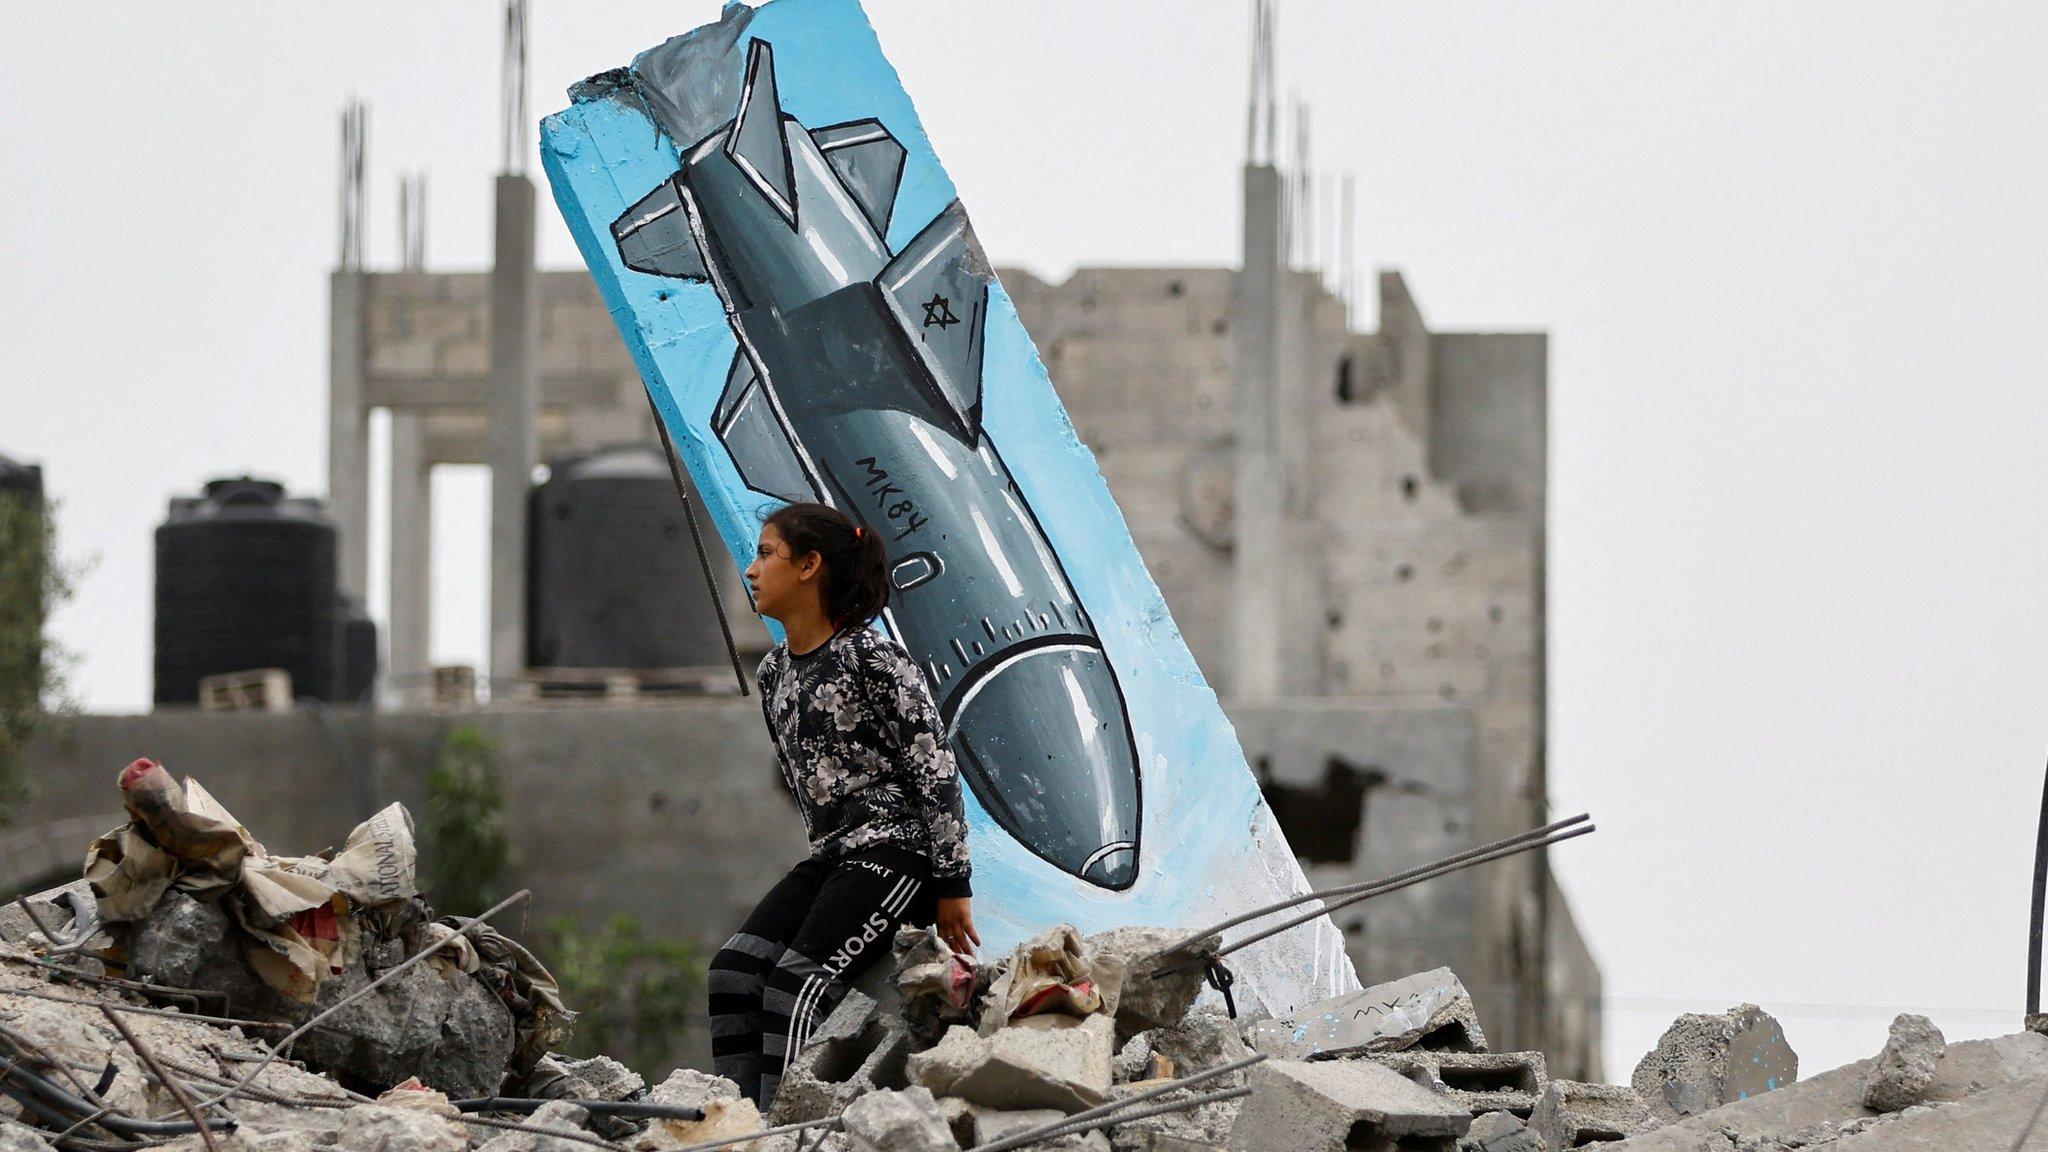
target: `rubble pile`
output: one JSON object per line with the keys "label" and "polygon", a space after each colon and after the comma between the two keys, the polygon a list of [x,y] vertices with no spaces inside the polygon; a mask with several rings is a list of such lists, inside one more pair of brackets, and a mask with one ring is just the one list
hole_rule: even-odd
{"label": "rubble pile", "polygon": [[1677,1019],[1624,1085],[1554,1079],[1541,1052],[1492,1052],[1468,991],[1448,968],[1423,972],[1302,1008],[1285,1019],[1236,1019],[1216,936],[1184,940],[1168,928],[1128,927],[1088,936],[1060,925],[986,965],[955,955],[930,932],[905,928],[862,989],[849,992],[790,1063],[767,1115],[720,1077],[679,1068],[653,1084],[615,1061],[552,1055],[574,1020],[543,965],[486,920],[436,917],[414,891],[410,817],[396,805],[360,825],[341,850],[308,857],[273,856],[197,785],[140,760],[120,778],[132,822],[92,844],[83,880],[0,909],[0,1151],[172,1149],[370,1152],[561,1152],[590,1147],[646,1152],[725,1147],[770,1152],[1006,1152],[1021,1148],[1103,1152],[1557,1152],[1596,1145],[1620,1152],[1891,1152],[1895,1149],[2011,1147],[2048,1099],[2048,1034],[1949,1044],[1924,1017],[1900,1016],[1877,1057],[1804,1080],[1779,1024],[1756,1005]]}

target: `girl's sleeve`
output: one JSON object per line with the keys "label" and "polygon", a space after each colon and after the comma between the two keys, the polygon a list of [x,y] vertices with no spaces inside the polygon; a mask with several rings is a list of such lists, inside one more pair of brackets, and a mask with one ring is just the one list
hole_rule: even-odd
{"label": "girl's sleeve", "polygon": [[971,895],[965,816],[955,758],[944,737],[941,721],[924,679],[901,648],[888,642],[875,645],[881,677],[878,687],[892,699],[896,732],[908,783],[907,792],[918,816],[929,832],[935,894],[941,898]]}

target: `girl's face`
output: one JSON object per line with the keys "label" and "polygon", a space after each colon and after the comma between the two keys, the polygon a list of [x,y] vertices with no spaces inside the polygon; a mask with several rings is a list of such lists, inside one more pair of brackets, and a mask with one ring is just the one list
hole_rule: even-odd
{"label": "girl's face", "polygon": [[794,550],[774,525],[763,525],[754,560],[745,571],[744,576],[753,594],[756,613],[782,622],[791,608],[819,596],[819,580],[823,566],[821,557],[815,551],[799,558],[793,556]]}

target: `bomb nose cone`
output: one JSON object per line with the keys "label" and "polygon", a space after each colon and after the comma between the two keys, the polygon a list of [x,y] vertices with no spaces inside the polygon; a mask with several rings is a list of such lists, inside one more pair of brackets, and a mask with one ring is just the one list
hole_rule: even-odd
{"label": "bomb nose cone", "polygon": [[962,774],[996,822],[1036,855],[1089,882],[1115,891],[1127,888],[1137,879],[1140,805],[1137,758],[1114,676],[1100,649],[1062,643],[996,661],[989,673],[966,690],[954,718],[952,742]]}

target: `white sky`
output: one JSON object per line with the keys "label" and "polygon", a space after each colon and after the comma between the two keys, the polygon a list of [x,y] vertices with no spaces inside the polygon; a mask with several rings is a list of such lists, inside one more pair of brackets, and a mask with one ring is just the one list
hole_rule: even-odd
{"label": "white sky", "polygon": [[[1810,1073],[1875,1051],[1892,1010],[1928,1010],[1953,1038],[2016,1030],[2022,997],[2027,873],[2048,728],[2048,394],[2048,148],[2048,8],[1973,2],[1284,3],[1280,83],[1312,102],[1318,165],[1359,174],[1359,265],[1402,267],[1437,328],[1545,328],[1552,333],[1552,778],[1559,811],[1593,810],[1602,832],[1557,851],[1557,868],[1607,973],[1610,1077],[1622,1080],[1674,1013],[1756,1000],[1777,1011]],[[431,171],[430,264],[481,268],[489,250],[488,177],[496,165],[497,3],[106,4],[0,6],[0,254],[0,451],[45,464],[69,555],[97,561],[55,631],[81,658],[76,687],[95,710],[143,709],[149,696],[151,535],[169,497],[241,469],[324,489],[325,276],[334,259],[338,108],[351,91],[371,100],[372,262],[395,263],[396,173]],[[1057,276],[1080,264],[1229,264],[1235,255],[1246,19],[1241,0],[873,1],[874,20],[995,258]],[[532,31],[535,116],[560,107],[564,86],[717,13],[711,0],[536,2]],[[482,476],[441,476],[438,590],[437,658],[475,660],[483,645]],[[567,233],[549,216],[542,265],[577,265]]]}

